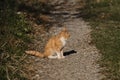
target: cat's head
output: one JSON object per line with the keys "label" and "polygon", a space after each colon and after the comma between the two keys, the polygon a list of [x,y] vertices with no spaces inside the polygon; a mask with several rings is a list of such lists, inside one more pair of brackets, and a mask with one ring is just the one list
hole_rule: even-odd
{"label": "cat's head", "polygon": [[61,36],[65,38],[66,39],[67,39],[71,36],[70,35],[67,29],[65,28],[63,28],[61,32]]}

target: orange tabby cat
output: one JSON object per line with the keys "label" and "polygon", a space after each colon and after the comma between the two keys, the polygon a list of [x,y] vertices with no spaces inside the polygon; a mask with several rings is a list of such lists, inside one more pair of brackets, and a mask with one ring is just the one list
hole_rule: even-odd
{"label": "orange tabby cat", "polygon": [[[54,58],[58,58],[58,59],[62,58],[66,58],[63,56],[63,49],[66,43],[66,41],[70,36],[70,35],[66,29],[65,27],[60,33],[56,35],[51,38],[50,38],[45,47],[45,49],[44,53],[41,53],[37,51],[30,51],[32,50],[28,51],[24,51],[28,54],[29,54],[40,57]],[[58,55],[55,55],[56,54]]]}

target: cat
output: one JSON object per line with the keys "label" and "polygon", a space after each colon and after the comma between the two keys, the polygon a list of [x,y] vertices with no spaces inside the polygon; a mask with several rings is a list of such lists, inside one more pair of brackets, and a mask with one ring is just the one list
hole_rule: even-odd
{"label": "cat", "polygon": [[50,38],[47,43],[45,47],[44,53],[41,53],[37,51],[28,50],[30,51],[24,51],[28,54],[29,54],[43,58],[45,58],[45,57],[53,59],[58,58],[58,59],[65,58],[65,56],[63,54],[63,49],[65,45],[67,40],[70,36],[70,35],[66,28],[63,28],[61,32],[58,34]]}

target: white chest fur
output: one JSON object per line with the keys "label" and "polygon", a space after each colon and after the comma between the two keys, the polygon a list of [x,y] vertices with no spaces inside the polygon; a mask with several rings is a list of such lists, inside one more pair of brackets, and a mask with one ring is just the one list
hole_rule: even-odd
{"label": "white chest fur", "polygon": [[62,37],[60,38],[60,39],[63,45],[64,47],[66,43],[66,41],[64,37]]}

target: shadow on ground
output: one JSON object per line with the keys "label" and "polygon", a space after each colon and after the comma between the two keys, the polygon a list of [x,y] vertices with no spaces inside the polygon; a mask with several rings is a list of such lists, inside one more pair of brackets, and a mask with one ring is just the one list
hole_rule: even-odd
{"label": "shadow on ground", "polygon": [[71,51],[64,52],[64,56],[66,56],[77,53],[77,51],[73,50],[69,50]]}

